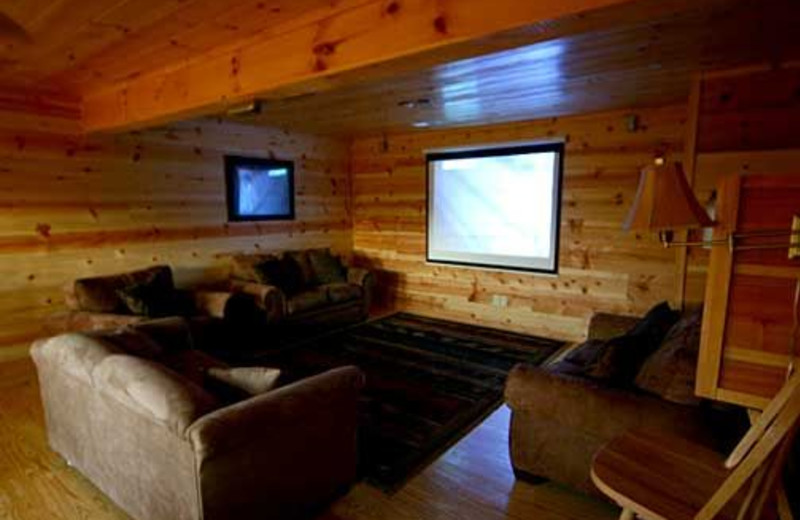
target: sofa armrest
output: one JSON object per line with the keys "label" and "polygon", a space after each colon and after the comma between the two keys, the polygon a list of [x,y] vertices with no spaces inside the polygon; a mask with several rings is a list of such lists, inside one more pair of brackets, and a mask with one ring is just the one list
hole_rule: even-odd
{"label": "sofa armrest", "polygon": [[286,299],[282,290],[276,286],[236,280],[230,281],[230,288],[232,291],[247,294],[253,297],[258,308],[262,310],[265,314],[266,323],[273,323],[282,319],[285,315],[286,303]]}
{"label": "sofa armrest", "polygon": [[590,319],[587,332],[587,339],[607,340],[624,334],[642,320],[640,318],[633,316],[620,315],[607,313],[595,313]]}
{"label": "sofa armrest", "polygon": [[342,367],[295,383],[213,412],[197,420],[187,431],[187,436],[195,452],[206,519],[237,518],[282,518],[296,515],[300,504],[311,506],[320,501],[328,499],[351,484],[356,475],[358,398],[365,379],[362,372],[354,367]]}
{"label": "sofa armrest", "polygon": [[226,318],[226,310],[232,302],[236,294],[232,292],[222,291],[196,290],[189,293],[196,310],[201,315],[218,318]]}
{"label": "sofa armrest", "polygon": [[372,303],[376,286],[376,281],[374,273],[368,269],[355,267],[351,267],[347,269],[347,279],[348,283],[356,284],[362,287],[364,298],[364,309],[365,313],[368,313]]}
{"label": "sofa armrest", "polygon": [[530,414],[542,420],[559,424],[564,427],[583,432],[596,438],[609,440],[631,428],[651,428],[669,432],[684,428],[688,435],[697,434],[701,431],[700,410],[694,407],[674,404],[637,391],[610,388],[583,378],[551,373],[534,366],[521,364],[516,366],[509,375],[505,390],[505,400],[512,410]]}

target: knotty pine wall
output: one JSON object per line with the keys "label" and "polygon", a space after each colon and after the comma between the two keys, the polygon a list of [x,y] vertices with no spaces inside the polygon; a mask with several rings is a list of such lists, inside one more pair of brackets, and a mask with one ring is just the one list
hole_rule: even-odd
{"label": "knotty pine wall", "polygon": [[[31,340],[42,333],[42,325],[51,314],[65,310],[61,286],[77,277],[114,273],[161,263],[173,265],[178,285],[187,286],[225,276],[224,254],[238,251],[327,246],[349,254],[351,244],[346,142],[212,120],[195,121],[148,131],[110,136],[82,137],[72,122],[59,117],[0,112],[0,329],[0,360],[24,355]],[[296,160],[296,221],[261,223],[226,223],[223,155],[230,153]]]}
{"label": "knotty pine wall", "polygon": [[[663,249],[654,237],[624,233],[620,228],[636,190],[641,167],[651,163],[657,154],[665,154],[670,160],[679,159],[684,146],[687,112],[685,105],[641,110],[612,112],[496,126],[444,131],[419,132],[359,139],[353,143],[351,154],[353,202],[353,244],[356,261],[379,270],[384,301],[417,312],[468,322],[569,339],[583,338],[588,318],[597,311],[631,314],[644,313],[653,303],[674,298],[677,269],[675,251]],[[563,137],[566,143],[559,277],[431,265],[425,263],[426,191],[424,150],[429,149]],[[495,294],[508,296],[509,304],[504,309],[490,305]],[[630,114],[638,115],[638,129],[629,131],[626,122]]]}
{"label": "knotty pine wall", "polygon": [[[794,64],[783,68],[768,67],[720,72],[706,75],[700,79],[697,99],[696,166],[693,186],[699,200],[704,203],[709,200],[722,177],[739,174],[800,175],[800,65]],[[687,282],[686,301],[698,302],[703,301],[709,252],[701,248],[690,248],[686,277]]]}

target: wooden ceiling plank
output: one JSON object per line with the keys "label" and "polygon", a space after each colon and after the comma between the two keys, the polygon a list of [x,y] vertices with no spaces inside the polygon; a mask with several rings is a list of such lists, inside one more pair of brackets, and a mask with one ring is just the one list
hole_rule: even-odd
{"label": "wooden ceiling plank", "polygon": [[321,22],[300,28],[278,39],[258,40],[236,50],[211,58],[194,60],[180,67],[146,75],[98,92],[88,93],[84,100],[84,124],[88,131],[117,130],[222,110],[228,103],[247,99],[271,90],[338,72],[350,71],[395,58],[406,56],[466,40],[585,10],[622,3],[626,0],[572,0],[529,2],[496,0],[490,4],[480,0],[462,0],[457,3],[442,4],[419,0],[385,2],[377,0],[336,14]]}

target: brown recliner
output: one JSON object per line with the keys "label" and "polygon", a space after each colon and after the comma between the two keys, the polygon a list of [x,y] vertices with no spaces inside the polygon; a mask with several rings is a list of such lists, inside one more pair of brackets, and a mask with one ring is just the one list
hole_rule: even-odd
{"label": "brown recliner", "polygon": [[[36,342],[31,353],[37,366],[50,446],[134,518],[145,520],[294,518],[334,497],[352,483],[356,475],[357,400],[365,377],[354,367],[339,368],[227,406],[188,376],[162,363],[160,359],[176,358],[175,348],[191,353],[186,345],[164,345],[163,340],[181,343],[187,336],[169,327],[145,338],[135,328],[119,332],[111,339],[103,333],[72,333]],[[201,354],[197,357],[181,355],[181,364],[191,370],[208,359]]]}

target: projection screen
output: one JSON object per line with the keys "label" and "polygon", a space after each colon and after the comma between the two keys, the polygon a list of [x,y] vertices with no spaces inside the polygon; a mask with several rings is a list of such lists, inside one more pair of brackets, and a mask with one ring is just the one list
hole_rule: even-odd
{"label": "projection screen", "polygon": [[555,274],[557,270],[563,152],[563,143],[542,144],[427,153],[428,188],[427,261],[434,262],[542,272]]}

